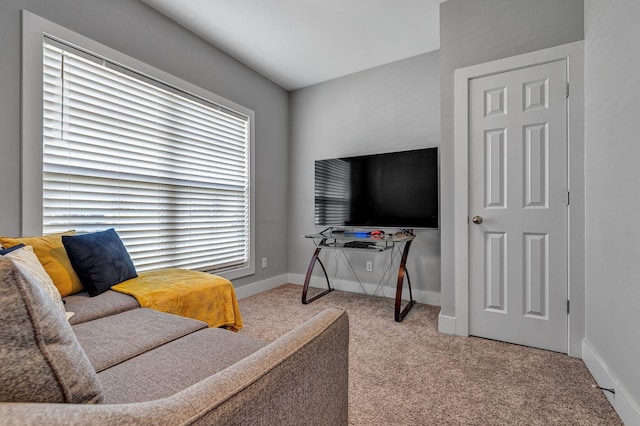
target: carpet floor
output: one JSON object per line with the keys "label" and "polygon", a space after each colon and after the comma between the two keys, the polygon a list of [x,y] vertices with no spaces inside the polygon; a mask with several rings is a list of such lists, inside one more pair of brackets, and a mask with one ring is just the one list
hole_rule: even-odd
{"label": "carpet floor", "polygon": [[300,304],[301,286],[288,284],[239,301],[244,323],[241,333],[267,341],[272,341],[327,307],[340,307],[347,310],[350,320],[349,425],[623,425],[600,390],[593,388],[594,380],[581,360],[553,352],[479,338],[450,336],[437,333],[438,307],[417,303],[402,323],[393,321],[393,300],[389,299],[335,291],[308,305]]}

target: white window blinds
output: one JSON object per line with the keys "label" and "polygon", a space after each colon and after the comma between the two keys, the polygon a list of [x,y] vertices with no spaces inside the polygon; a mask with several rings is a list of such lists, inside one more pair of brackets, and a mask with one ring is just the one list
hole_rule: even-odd
{"label": "white window blinds", "polygon": [[165,267],[177,267],[202,270],[215,270],[247,266],[250,251],[249,118],[243,115],[141,76],[112,64],[52,41],[45,40],[44,61],[43,225],[45,234],[74,229],[78,232],[91,232],[114,227],[122,239],[139,271]]}

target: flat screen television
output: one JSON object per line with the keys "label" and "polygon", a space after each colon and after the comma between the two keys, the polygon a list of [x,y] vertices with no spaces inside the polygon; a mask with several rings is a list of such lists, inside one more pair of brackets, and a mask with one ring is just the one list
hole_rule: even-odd
{"label": "flat screen television", "polygon": [[419,228],[438,228],[439,196],[438,147],[361,156],[320,160],[315,161],[315,225],[331,227],[392,227],[408,229]]}

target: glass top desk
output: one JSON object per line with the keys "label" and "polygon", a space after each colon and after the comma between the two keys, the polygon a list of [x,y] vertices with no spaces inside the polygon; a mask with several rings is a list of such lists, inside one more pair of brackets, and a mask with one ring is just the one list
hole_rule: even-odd
{"label": "glass top desk", "polygon": [[[393,234],[373,235],[367,232],[347,232],[323,231],[322,233],[302,235],[303,238],[312,239],[316,247],[309,264],[304,281],[302,296],[302,303],[307,304],[333,291],[326,269],[319,256],[322,250],[338,250],[342,251],[355,250],[377,253],[382,252],[396,248],[401,249],[402,253],[398,269],[395,302],[395,321],[401,322],[415,303],[413,299],[410,278],[406,266],[408,254],[415,235],[410,233],[400,232]],[[327,289],[311,298],[307,298],[308,289],[314,268],[317,262],[320,265],[327,285]],[[405,276],[409,293],[409,300],[402,309],[402,295]],[[345,254],[350,268],[356,279],[360,282],[354,269]]]}

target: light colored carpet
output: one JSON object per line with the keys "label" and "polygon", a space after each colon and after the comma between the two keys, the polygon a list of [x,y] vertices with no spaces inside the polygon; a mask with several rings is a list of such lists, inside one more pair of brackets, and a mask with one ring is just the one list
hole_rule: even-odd
{"label": "light colored carpet", "polygon": [[301,285],[285,285],[239,301],[244,321],[242,333],[271,342],[326,307],[343,307],[350,315],[350,380],[349,424],[354,425],[616,425],[622,424],[601,391],[593,388],[594,381],[581,360],[557,353],[473,337],[466,338],[442,335],[437,330],[438,307],[416,304],[402,323],[393,321],[393,300],[335,291],[308,305],[301,304]]}

